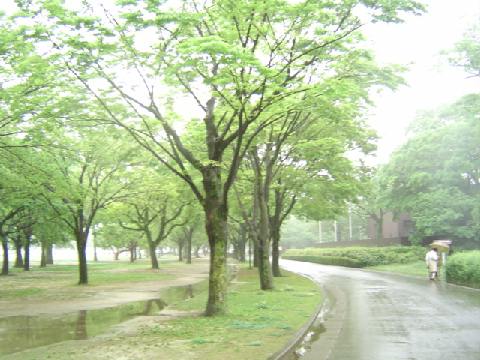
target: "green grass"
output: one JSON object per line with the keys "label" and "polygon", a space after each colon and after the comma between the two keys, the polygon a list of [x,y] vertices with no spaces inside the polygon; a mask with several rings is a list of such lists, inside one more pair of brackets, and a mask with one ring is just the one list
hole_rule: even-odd
{"label": "green grass", "polygon": [[[311,317],[323,299],[320,288],[310,280],[294,274],[285,272],[284,277],[274,279],[275,291],[259,291],[258,271],[242,267],[230,285],[227,298],[228,310],[226,315],[211,317],[202,316],[207,300],[208,281],[189,287],[175,289],[184,292],[161,298],[169,304],[168,311],[185,315],[173,319],[163,316],[142,318],[142,324],[137,328],[129,329],[127,336],[121,333],[113,333],[83,341],[69,341],[32,349],[6,357],[10,359],[34,360],[46,358],[58,360],[67,358],[72,360],[104,358],[114,359],[123,357],[127,354],[135,354],[135,358],[156,359],[198,359],[223,360],[266,359],[283,348],[295,334]],[[96,321],[105,322],[105,319],[88,318],[90,322]],[[183,300],[185,296],[193,293],[194,297]]]}
{"label": "green grass", "polygon": [[[0,298],[10,299],[19,298],[30,298],[50,300],[57,298],[64,299],[90,296],[85,293],[85,287],[78,287],[78,265],[51,265],[43,268],[34,266],[27,273],[21,269],[12,268],[9,276],[0,277]],[[176,275],[168,274],[168,270],[173,270],[179,266],[185,266],[185,264],[171,261],[160,261],[160,270],[152,270],[148,261],[144,260],[134,263],[120,261],[99,263],[88,263],[89,289],[100,286],[134,282],[166,280],[173,279]]]}
{"label": "green grass", "polygon": [[[257,270],[249,270],[244,268],[240,271],[236,282],[231,284],[228,295],[228,311],[226,315],[214,317],[192,317],[177,319],[169,322],[168,326],[160,325],[147,330],[143,333],[143,337],[156,336],[164,342],[178,344],[179,341],[188,341],[188,347],[192,346],[197,358],[214,359],[242,359],[265,358],[279,350],[310,317],[322,300],[322,296],[318,287],[308,279],[289,273],[285,277],[275,278],[275,291],[259,291],[258,276]],[[191,311],[203,311],[207,299],[206,292],[187,301],[183,301],[173,305],[176,310]]]}
{"label": "green grass", "polygon": [[381,265],[369,267],[366,268],[372,270],[396,273],[405,275],[423,277],[427,277],[428,273],[426,266],[424,261],[417,261],[412,263],[402,264],[395,264]]}

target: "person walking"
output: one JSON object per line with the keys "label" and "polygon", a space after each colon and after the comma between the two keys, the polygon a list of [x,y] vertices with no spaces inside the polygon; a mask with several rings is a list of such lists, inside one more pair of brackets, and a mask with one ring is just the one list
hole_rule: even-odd
{"label": "person walking", "polygon": [[432,280],[436,280],[434,279],[438,277],[438,253],[436,248],[433,248],[429,251],[428,251],[425,257],[425,261],[429,272],[429,279]]}

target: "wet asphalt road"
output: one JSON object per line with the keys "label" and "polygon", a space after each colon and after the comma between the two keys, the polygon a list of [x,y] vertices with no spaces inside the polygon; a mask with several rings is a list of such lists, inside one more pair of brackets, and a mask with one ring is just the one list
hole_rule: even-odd
{"label": "wet asphalt road", "polygon": [[427,360],[480,360],[480,291],[449,285],[445,283],[423,279],[338,267],[284,260],[280,263],[284,269],[309,276],[323,287],[327,297],[325,308],[316,324],[316,333],[302,350],[307,350],[300,359],[361,360],[404,360],[408,359]]}

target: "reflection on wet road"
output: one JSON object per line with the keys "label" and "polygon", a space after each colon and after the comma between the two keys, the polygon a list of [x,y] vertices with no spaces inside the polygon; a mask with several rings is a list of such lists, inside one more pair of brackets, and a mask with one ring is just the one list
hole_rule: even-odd
{"label": "reflection on wet road", "polygon": [[319,327],[319,334],[313,329],[309,336],[313,339],[306,342],[297,352],[297,356],[291,358],[345,360],[397,360],[415,359],[419,360],[447,359],[476,360],[480,359],[480,291],[427,280],[339,267],[283,260],[281,264],[285,269],[308,276],[323,286],[327,296],[326,311],[321,315],[314,326]]}

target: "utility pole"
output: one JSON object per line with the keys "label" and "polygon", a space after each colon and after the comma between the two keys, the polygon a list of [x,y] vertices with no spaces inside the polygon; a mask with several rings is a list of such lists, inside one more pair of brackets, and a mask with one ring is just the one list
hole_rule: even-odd
{"label": "utility pole", "polygon": [[318,238],[320,243],[321,243],[323,239],[322,238],[322,221],[320,221],[322,220],[318,221]]}
{"label": "utility pole", "polygon": [[338,227],[337,220],[334,220],[334,237],[336,243],[338,240]]}
{"label": "utility pole", "polygon": [[350,205],[348,209],[349,221],[349,240],[352,241],[353,237],[352,219],[352,215],[351,208]]}

